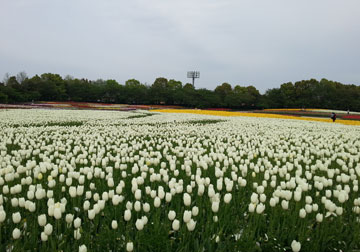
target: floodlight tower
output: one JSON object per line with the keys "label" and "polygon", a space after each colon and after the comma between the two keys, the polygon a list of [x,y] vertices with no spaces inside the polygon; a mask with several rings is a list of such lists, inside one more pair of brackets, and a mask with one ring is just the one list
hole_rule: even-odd
{"label": "floodlight tower", "polygon": [[188,71],[187,74],[187,78],[192,78],[192,83],[194,88],[194,84],[195,78],[200,78],[200,72],[198,71]]}

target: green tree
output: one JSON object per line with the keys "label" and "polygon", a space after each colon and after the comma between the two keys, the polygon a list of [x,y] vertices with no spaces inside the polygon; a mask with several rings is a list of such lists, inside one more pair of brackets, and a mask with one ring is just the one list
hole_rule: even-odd
{"label": "green tree", "polygon": [[152,99],[152,101],[156,104],[162,104],[167,103],[168,96],[168,81],[166,78],[160,77],[156,79],[151,87],[151,91],[150,91]]}
{"label": "green tree", "polygon": [[229,104],[226,104],[225,98],[232,93],[232,88],[230,84],[228,83],[223,83],[222,85],[218,86],[215,88],[215,92],[220,98],[221,102],[221,106],[226,106]]}

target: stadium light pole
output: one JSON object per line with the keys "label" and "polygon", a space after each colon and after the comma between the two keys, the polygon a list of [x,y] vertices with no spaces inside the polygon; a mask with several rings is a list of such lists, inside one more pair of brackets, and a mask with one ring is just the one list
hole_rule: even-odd
{"label": "stadium light pole", "polygon": [[187,74],[187,78],[192,78],[192,84],[194,88],[195,86],[194,87],[195,78],[200,78],[200,72],[198,71],[188,71]]}

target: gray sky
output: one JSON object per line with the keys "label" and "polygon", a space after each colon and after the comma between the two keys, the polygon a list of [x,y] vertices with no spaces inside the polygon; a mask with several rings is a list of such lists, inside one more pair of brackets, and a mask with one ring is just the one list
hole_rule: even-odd
{"label": "gray sky", "polygon": [[360,85],[360,0],[175,0],[0,0],[0,80],[8,71],[12,76],[23,70],[30,76],[47,72],[58,73],[63,76],[68,74],[78,78],[99,79],[115,79],[122,84],[130,78],[135,78],[144,83],[151,84],[158,77],[180,80],[184,83],[191,81],[185,77],[188,70],[199,70],[202,77],[195,82],[195,87],[212,89],[224,82],[241,86],[253,85],[262,92],[270,88],[278,87],[284,82],[315,78],[319,79],[324,78],[350,84]]}

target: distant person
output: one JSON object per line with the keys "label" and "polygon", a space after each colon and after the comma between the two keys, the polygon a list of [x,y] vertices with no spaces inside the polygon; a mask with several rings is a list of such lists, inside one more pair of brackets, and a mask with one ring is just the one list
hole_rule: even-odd
{"label": "distant person", "polygon": [[333,112],[332,111],[331,118],[333,121],[334,123],[336,119],[336,114]]}
{"label": "distant person", "polygon": [[349,108],[347,111],[348,116],[350,113]]}

